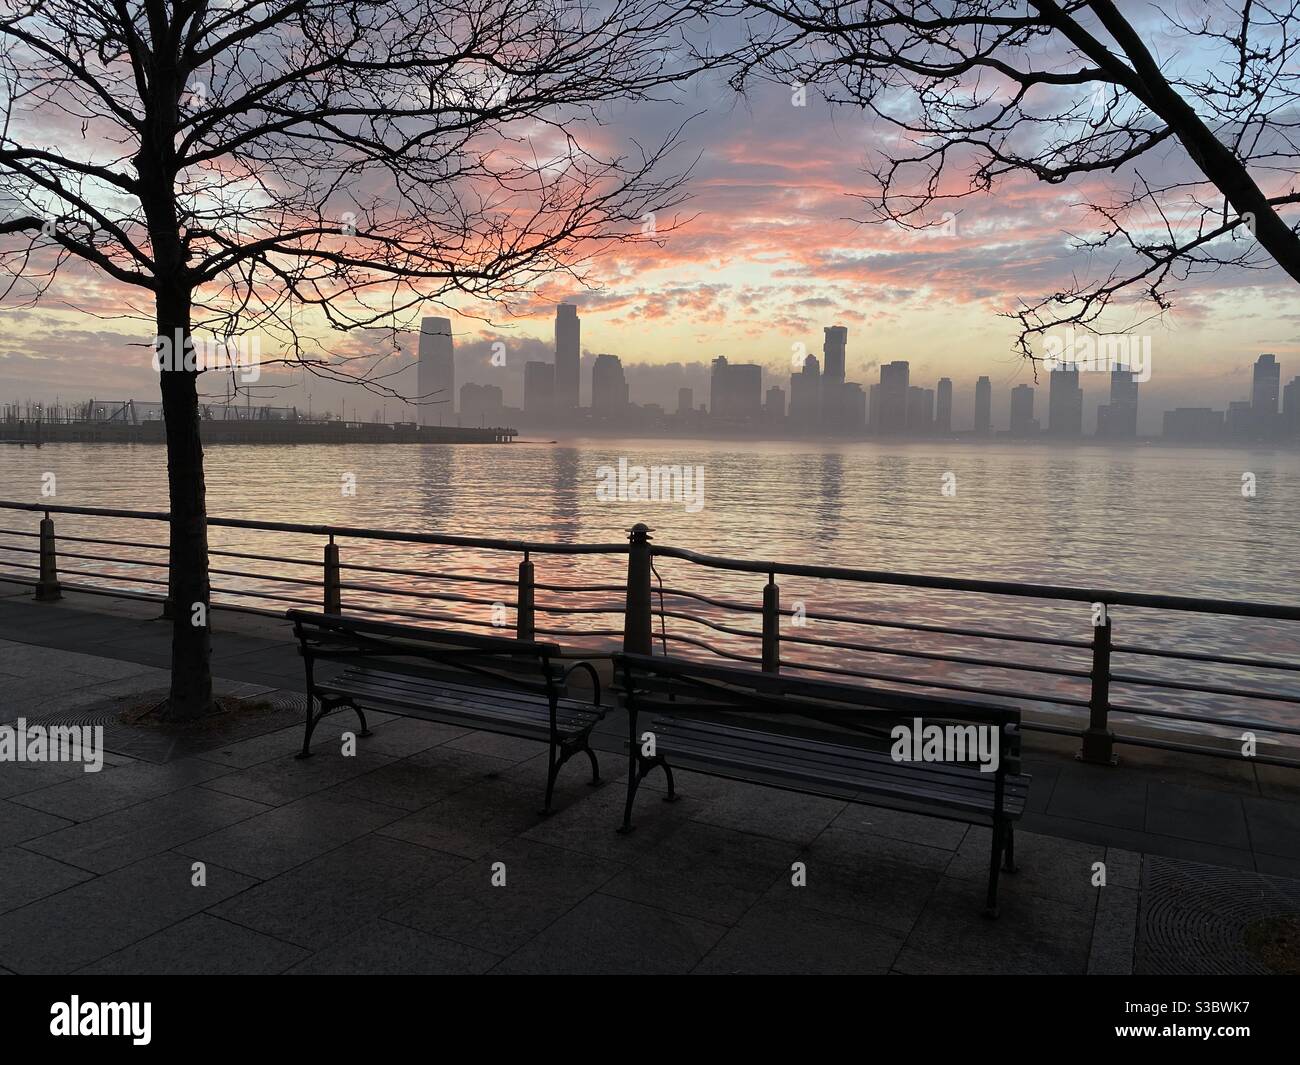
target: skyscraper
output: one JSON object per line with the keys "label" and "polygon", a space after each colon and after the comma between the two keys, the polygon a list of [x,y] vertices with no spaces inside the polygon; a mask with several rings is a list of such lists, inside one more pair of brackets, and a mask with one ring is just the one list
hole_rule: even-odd
{"label": "skyscraper", "polygon": [[767,389],[764,407],[764,419],[769,423],[778,425],[784,422],[786,411],[786,398],[785,391],[778,386],[772,386]]}
{"label": "skyscraper", "polygon": [[1254,365],[1251,410],[1256,434],[1265,437],[1273,435],[1276,429],[1280,382],[1280,367],[1274,354],[1261,354]]}
{"label": "skyscraper", "polygon": [[1083,417],[1083,393],[1079,383],[1079,372],[1076,367],[1051,369],[1049,380],[1048,434],[1059,437],[1074,438],[1082,437]]}
{"label": "skyscraper", "polygon": [[974,427],[976,435],[990,435],[992,431],[991,408],[991,379],[987,376],[982,376],[977,379],[975,390],[975,416]]}
{"label": "skyscraper", "polygon": [[1300,438],[1300,375],[1293,378],[1282,390],[1282,434],[1290,439]]}
{"label": "skyscraper", "polygon": [[1258,423],[1255,410],[1251,401],[1230,401],[1225,412],[1225,431],[1230,438],[1237,439],[1250,439],[1258,434]]}
{"label": "skyscraper", "polygon": [[821,369],[817,357],[811,353],[806,356],[801,371],[791,374],[788,416],[789,424],[802,428],[815,428],[821,426],[822,412]]}
{"label": "skyscraper", "polygon": [[906,411],[906,429],[909,434],[918,435],[927,435],[932,431],[934,418],[934,390],[910,385],[907,392]]}
{"label": "skyscraper", "polygon": [[845,378],[847,327],[839,326],[824,327],[823,364],[823,382],[843,382]]}
{"label": "skyscraper", "polygon": [[907,426],[908,393],[910,368],[908,362],[899,360],[881,366],[878,397],[879,431],[890,434],[903,433]]}
{"label": "skyscraper", "polygon": [[579,379],[581,322],[575,305],[563,303],[557,305],[554,325],[555,337],[555,364],[554,377],[555,405],[558,410],[575,410],[579,405]]}
{"label": "skyscraper", "polygon": [[459,389],[459,406],[462,422],[471,426],[498,425],[502,423],[504,416],[503,394],[501,388],[493,385],[481,385],[474,383],[466,383]]}
{"label": "skyscraper", "polygon": [[762,369],[758,364],[732,364],[723,356],[718,356],[712,363],[710,398],[710,414],[715,420],[732,421],[758,420],[762,411]]}
{"label": "skyscraper", "polygon": [[1098,408],[1097,437],[1114,439],[1134,439],[1137,435],[1138,393],[1138,383],[1133,372],[1126,368],[1118,368],[1112,371],[1109,403]]}
{"label": "skyscraper", "polygon": [[952,391],[952,382],[950,378],[944,377],[938,380],[936,395],[935,432],[946,435],[951,433]]}
{"label": "skyscraper", "polygon": [[555,368],[552,364],[540,361],[530,361],[525,364],[524,387],[524,411],[532,417],[548,417],[555,412]]}
{"label": "skyscraper", "polygon": [[455,382],[453,342],[450,319],[441,317],[423,317],[418,349],[417,387],[419,407],[417,420],[420,425],[440,425],[445,418],[449,423],[455,408]]}
{"label": "skyscraper", "polygon": [[606,354],[598,354],[592,368],[592,412],[603,415],[621,415],[628,405],[628,388],[621,361],[617,356]]}
{"label": "skyscraper", "polygon": [[1034,388],[1023,384],[1013,388],[1011,395],[1010,424],[1010,435],[1017,437],[1027,437],[1036,435],[1039,427],[1037,421],[1033,416],[1034,396]]}
{"label": "skyscraper", "polygon": [[678,399],[677,412],[679,416],[693,414],[694,412],[693,390],[688,387],[682,387],[678,389]]}

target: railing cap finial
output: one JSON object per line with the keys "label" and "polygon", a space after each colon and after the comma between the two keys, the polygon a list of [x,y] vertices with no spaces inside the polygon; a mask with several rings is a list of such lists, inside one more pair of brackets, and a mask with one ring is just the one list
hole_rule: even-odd
{"label": "railing cap finial", "polygon": [[635,544],[640,544],[649,543],[651,538],[649,535],[652,530],[643,522],[639,522],[632,527],[629,534],[629,542]]}

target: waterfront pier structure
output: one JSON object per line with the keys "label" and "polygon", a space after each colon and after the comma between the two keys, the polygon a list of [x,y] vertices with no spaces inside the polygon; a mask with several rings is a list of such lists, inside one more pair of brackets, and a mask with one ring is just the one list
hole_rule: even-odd
{"label": "waterfront pier structure", "polygon": [[[420,425],[413,423],[388,424],[352,421],[314,421],[283,419],[206,419],[200,424],[204,444],[312,444],[335,443],[384,444],[496,444],[513,442],[518,434],[516,429],[504,427],[465,427]],[[46,443],[75,442],[164,444],[165,440],[164,422],[159,418],[133,423],[117,420],[58,422],[20,421],[0,423],[0,442],[36,446]]]}

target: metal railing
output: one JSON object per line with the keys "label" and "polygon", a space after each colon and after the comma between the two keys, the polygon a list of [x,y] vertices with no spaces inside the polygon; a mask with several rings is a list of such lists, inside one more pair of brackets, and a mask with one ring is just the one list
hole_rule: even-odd
{"label": "metal railing", "polygon": [[[1300,767],[1300,607],[1234,600],[908,574],[819,565],[739,560],[652,543],[646,525],[633,526],[627,543],[570,544],[243,519],[209,517],[210,541],[224,531],[272,538],[270,548],[239,540],[209,545],[213,604],[277,616],[289,605],[454,626],[507,627],[510,612],[519,638],[554,637],[575,657],[603,656],[618,646],[640,653],[703,653],[770,671],[798,671],[904,690],[927,690],[1013,702],[1026,709],[1025,728],[1080,738],[1083,761],[1111,763],[1117,743]],[[0,501],[0,511],[41,515],[36,529],[0,527],[0,578],[33,586],[37,600],[57,600],[63,587],[98,594],[167,602],[167,513]],[[55,535],[53,514],[113,524],[112,535]],[[1165,634],[1164,642],[1115,642],[1114,627],[1121,612],[1127,629]],[[544,558],[564,578],[538,581],[535,560]],[[417,564],[421,550],[449,556],[435,569]],[[783,586],[816,588],[783,606]],[[660,568],[679,567],[683,580],[665,585]],[[942,616],[913,617],[918,604]],[[155,539],[125,529],[157,528]],[[315,558],[303,557],[302,542],[314,544]],[[763,578],[762,590],[745,586],[750,577]],[[605,566],[594,578],[579,567]],[[864,600],[880,607],[863,613]]]}

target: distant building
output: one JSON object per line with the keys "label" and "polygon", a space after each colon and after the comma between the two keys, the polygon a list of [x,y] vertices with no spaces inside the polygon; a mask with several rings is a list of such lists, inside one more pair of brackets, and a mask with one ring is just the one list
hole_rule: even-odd
{"label": "distant building", "polygon": [[908,404],[910,367],[907,361],[898,360],[881,366],[878,397],[879,432],[886,434],[900,434],[906,431]]}
{"label": "distant building", "polygon": [[812,430],[822,425],[822,397],[820,365],[816,356],[810,354],[805,357],[803,368],[799,372],[791,374],[788,418],[790,425]]}
{"label": "distant building", "polygon": [[504,406],[502,389],[498,386],[467,383],[461,386],[459,393],[459,402],[461,423],[473,427],[504,424]]}
{"label": "distant building", "polygon": [[1034,399],[1034,388],[1023,384],[1013,388],[1011,395],[1010,422],[1010,435],[1017,437],[1028,437],[1037,435],[1039,430],[1038,420],[1033,417]]}
{"label": "distant building", "polygon": [[581,322],[575,305],[562,303],[557,305],[554,325],[555,341],[554,403],[558,410],[576,410],[579,405],[579,382]]}
{"label": "distant building", "polygon": [[617,415],[625,412],[628,405],[628,388],[621,361],[617,356],[606,354],[598,354],[592,367],[592,401],[591,408],[594,413],[604,415]]}
{"label": "distant building", "polygon": [[1112,370],[1109,403],[1098,407],[1097,437],[1109,439],[1134,439],[1137,435],[1138,398],[1138,383],[1134,373],[1126,367]]}
{"label": "distant building", "polygon": [[1274,354],[1261,354],[1255,362],[1253,372],[1251,407],[1254,423],[1254,434],[1264,438],[1274,436],[1277,426],[1279,396],[1280,388],[1280,367]]}
{"label": "distant building", "polygon": [[1228,436],[1234,439],[1241,440],[1255,438],[1258,434],[1258,422],[1255,409],[1252,401],[1231,401],[1225,414],[1225,431]]}
{"label": "distant building", "polygon": [[784,422],[786,414],[786,396],[784,390],[777,386],[772,386],[767,389],[764,407],[764,420],[770,425],[778,425]]}
{"label": "distant building", "polygon": [[422,319],[418,351],[417,379],[418,403],[417,421],[421,425],[439,426],[445,420],[450,425],[455,407],[455,382],[453,342],[450,319],[442,317],[426,317]]}
{"label": "distant building", "polygon": [[860,433],[866,428],[867,414],[867,397],[861,385],[855,382],[840,383],[838,390],[838,419],[835,427],[843,432]]}
{"label": "distant building", "polygon": [[540,361],[528,361],[524,368],[524,412],[532,417],[549,417],[555,412],[555,368],[553,364]]}
{"label": "distant building", "polygon": [[991,405],[992,390],[990,377],[982,376],[977,379],[975,390],[975,407],[974,430],[977,435],[992,435]]}
{"label": "distant building", "polygon": [[1079,381],[1079,371],[1074,367],[1054,369],[1049,374],[1049,389],[1048,434],[1056,437],[1069,438],[1081,438],[1083,431],[1083,394]]}
{"label": "distant building", "polygon": [[936,394],[936,407],[934,428],[936,432],[946,435],[951,434],[952,406],[952,380],[944,376],[938,380]]}
{"label": "distant building", "polygon": [[723,355],[713,359],[710,384],[710,413],[715,420],[735,422],[748,421],[757,421],[762,411],[762,368],[756,364],[731,364]]}
{"label": "distant building", "polygon": [[1163,438],[1170,440],[1184,442],[1208,442],[1221,439],[1224,433],[1224,412],[1205,408],[1179,408],[1163,413]]}
{"label": "distant building", "polygon": [[1281,430],[1283,435],[1290,440],[1300,438],[1300,376],[1296,376],[1282,389],[1282,401]]}
{"label": "distant building", "polygon": [[688,387],[683,387],[678,389],[678,398],[677,411],[678,415],[694,414],[694,407],[693,390]]}
{"label": "distant building", "polygon": [[839,326],[824,327],[823,364],[823,380],[827,382],[843,382],[845,378],[846,348],[847,342],[847,327]]}
{"label": "distant building", "polygon": [[913,435],[927,435],[932,432],[934,419],[934,391],[916,386],[910,386],[907,393],[906,414],[906,431]]}

